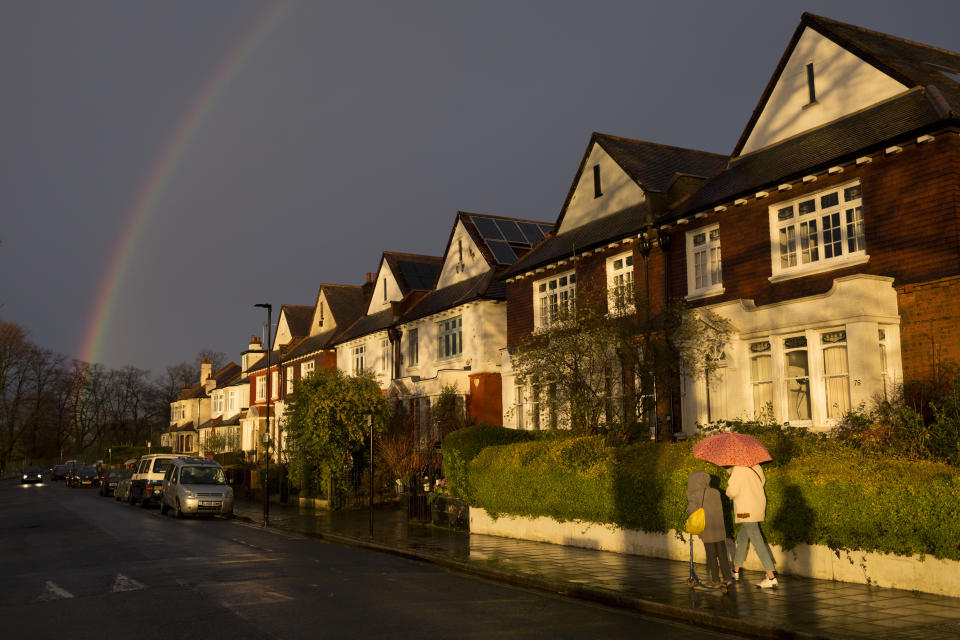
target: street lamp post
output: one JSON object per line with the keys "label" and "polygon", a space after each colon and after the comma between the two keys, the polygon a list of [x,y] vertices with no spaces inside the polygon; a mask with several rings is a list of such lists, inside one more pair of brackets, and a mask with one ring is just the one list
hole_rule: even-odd
{"label": "street lamp post", "polygon": [[369,462],[370,468],[369,519],[369,535],[373,539],[374,527],[374,450],[373,427],[373,415],[367,414],[367,421],[369,430],[370,446]]}
{"label": "street lamp post", "polygon": [[266,346],[267,356],[266,381],[266,392],[267,408],[266,427],[264,437],[265,466],[264,495],[264,505],[263,509],[264,517],[264,527],[268,526],[269,512],[269,438],[271,406],[271,365],[270,361],[271,339],[272,305],[268,303],[260,303],[253,306],[267,309],[267,342]]}

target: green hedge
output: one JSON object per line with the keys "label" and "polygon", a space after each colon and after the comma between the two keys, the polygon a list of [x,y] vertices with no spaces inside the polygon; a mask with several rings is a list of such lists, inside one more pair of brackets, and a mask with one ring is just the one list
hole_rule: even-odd
{"label": "green hedge", "polygon": [[[499,433],[488,427],[481,433],[444,443],[445,461],[456,461],[446,477],[461,489],[457,494],[494,515],[547,516],[559,521],[582,520],[653,532],[680,530],[686,517],[686,480],[695,468],[712,474],[714,487],[726,489],[726,471],[692,457],[692,443],[641,443],[625,447],[608,447],[600,437],[531,440],[508,428]],[[799,543],[822,544],[834,549],[877,551],[907,555],[917,553],[960,561],[960,469],[937,463],[893,460],[867,455],[827,440],[799,438],[792,442],[779,438],[765,442],[771,452],[778,451],[780,464],[767,464],[767,515],[763,527],[768,540],[789,549]],[[475,453],[482,442],[505,441],[528,440],[488,446]],[[728,533],[733,534],[731,507],[727,503]]]}
{"label": "green hedge", "polygon": [[509,429],[484,424],[480,424],[454,431],[443,440],[442,448],[444,477],[453,496],[469,501],[471,493],[466,472],[468,463],[474,459],[485,447],[527,441],[534,437],[532,432]]}

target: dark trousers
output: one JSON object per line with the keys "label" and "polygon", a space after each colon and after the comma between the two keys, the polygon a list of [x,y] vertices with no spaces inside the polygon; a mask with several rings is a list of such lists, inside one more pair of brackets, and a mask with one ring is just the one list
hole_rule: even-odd
{"label": "dark trousers", "polygon": [[704,542],[707,568],[712,582],[717,582],[722,575],[722,581],[727,582],[732,580],[727,549],[724,541],[717,542]]}

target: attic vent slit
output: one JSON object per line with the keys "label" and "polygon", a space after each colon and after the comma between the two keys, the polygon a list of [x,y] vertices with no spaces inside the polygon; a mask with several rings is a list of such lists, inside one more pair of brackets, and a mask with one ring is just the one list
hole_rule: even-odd
{"label": "attic vent slit", "polygon": [[810,61],[806,66],[807,83],[808,87],[809,103],[810,104],[816,103],[815,77],[814,72],[814,63]]}
{"label": "attic vent slit", "polygon": [[594,190],[594,194],[595,198],[601,197],[603,195],[602,193],[600,173],[600,168],[599,164],[593,165]]}

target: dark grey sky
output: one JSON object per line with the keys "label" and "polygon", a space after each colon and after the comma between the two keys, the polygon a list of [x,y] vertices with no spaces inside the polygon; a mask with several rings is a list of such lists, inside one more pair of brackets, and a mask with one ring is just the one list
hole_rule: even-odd
{"label": "dark grey sky", "polygon": [[[293,2],[209,104],[158,196],[118,293],[100,361],[113,367],[129,364],[158,371],[207,347],[237,356],[264,321],[256,302],[312,304],[320,282],[359,284],[377,265],[382,250],[441,254],[457,209],[555,221],[592,130],[727,154],[732,148],[804,10],[957,51],[960,47],[960,2],[803,2],[496,2]],[[36,342],[70,356],[80,355],[86,326],[124,226],[160,155],[225,60],[275,4],[245,0],[165,1],[113,0],[7,0],[0,4],[0,217],[0,318],[25,325]]]}

